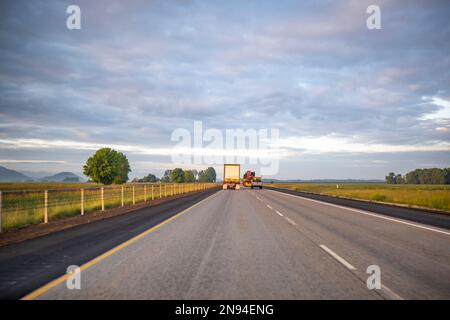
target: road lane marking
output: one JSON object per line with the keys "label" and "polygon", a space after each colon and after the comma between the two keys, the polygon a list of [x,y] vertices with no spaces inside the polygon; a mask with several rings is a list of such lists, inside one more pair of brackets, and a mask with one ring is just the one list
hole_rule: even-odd
{"label": "road lane marking", "polygon": [[334,252],[323,244],[321,244],[320,247],[321,248],[330,255],[337,260],[347,268],[350,270],[356,270],[356,268]]}
{"label": "road lane marking", "polygon": [[288,217],[285,217],[286,220],[291,224],[295,226],[297,225],[293,220]]}
{"label": "road lane marking", "polygon": [[267,204],[266,206],[270,209],[273,209],[271,206]]}
{"label": "road lane marking", "polygon": [[382,284],[381,287],[382,292],[390,298],[390,299],[395,300],[404,300],[403,297],[402,297],[396,293],[386,286]]}
{"label": "road lane marking", "polygon": [[277,214],[282,217],[284,216],[281,212],[277,211],[276,212]]}
{"label": "road lane marking", "polygon": [[[115,253],[125,248],[173,220],[174,220],[190,210],[194,208],[212,197],[221,194],[220,192],[217,192],[200,201],[169,218],[165,220],[145,231],[132,238],[121,244],[113,248],[93,259],[84,264],[80,267],[80,271],[84,271],[93,266],[104,260]],[[68,273],[63,275],[58,278],[22,297],[21,300],[32,300],[40,296],[48,291],[53,288],[66,281],[66,280],[72,275]]]}
{"label": "road lane marking", "polygon": [[[447,235],[450,235],[450,232],[445,231],[426,226],[408,222],[406,221],[388,217],[373,213],[357,209],[347,207],[326,202],[307,198],[303,197],[300,195],[294,195],[278,191],[277,192],[289,196],[309,201],[334,207],[347,210],[381,219],[387,220],[403,224],[414,227],[423,229],[440,233]],[[271,190],[274,191],[276,190]]]}

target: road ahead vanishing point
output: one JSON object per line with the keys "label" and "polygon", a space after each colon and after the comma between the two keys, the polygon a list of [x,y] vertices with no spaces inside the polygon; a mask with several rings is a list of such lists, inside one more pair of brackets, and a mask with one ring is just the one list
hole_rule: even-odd
{"label": "road ahead vanishing point", "polygon": [[[243,189],[238,191],[222,190],[205,195],[201,201],[120,246],[84,264],[81,273],[81,290],[69,290],[66,285],[67,275],[35,290],[25,298],[42,299],[450,299],[450,230],[362,210],[349,208],[272,190],[257,190]],[[377,265],[381,272],[381,289],[368,289],[366,281],[370,274],[366,273],[367,267]],[[2,264],[3,286],[9,273],[4,264],[19,258],[6,247],[0,249],[0,260]],[[28,245],[23,242],[16,247]]]}

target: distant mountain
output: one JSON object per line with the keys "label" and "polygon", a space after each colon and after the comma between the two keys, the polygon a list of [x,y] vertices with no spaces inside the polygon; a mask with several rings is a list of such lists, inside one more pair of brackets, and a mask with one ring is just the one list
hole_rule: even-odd
{"label": "distant mountain", "polygon": [[43,171],[33,171],[21,170],[20,172],[28,177],[29,177],[32,179],[38,180],[45,177],[50,176],[54,174],[53,172]]}
{"label": "distant mountain", "polygon": [[61,172],[56,174],[42,178],[41,181],[50,182],[79,182],[83,180],[78,176],[71,172]]}
{"label": "distant mountain", "polygon": [[17,171],[13,170],[0,166],[0,182],[21,182],[31,180],[31,178]]}

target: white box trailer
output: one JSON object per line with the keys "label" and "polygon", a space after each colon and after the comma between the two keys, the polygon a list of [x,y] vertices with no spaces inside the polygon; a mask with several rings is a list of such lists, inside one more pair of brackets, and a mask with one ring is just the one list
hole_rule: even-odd
{"label": "white box trailer", "polygon": [[224,168],[223,173],[224,171],[223,182],[223,189],[225,190],[230,189],[234,189],[239,190],[240,188],[240,165],[238,164],[224,164]]}

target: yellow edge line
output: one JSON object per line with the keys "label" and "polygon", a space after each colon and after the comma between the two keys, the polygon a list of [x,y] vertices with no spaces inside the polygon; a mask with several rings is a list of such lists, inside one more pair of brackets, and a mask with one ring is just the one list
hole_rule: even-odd
{"label": "yellow edge line", "polygon": [[[188,208],[187,208],[166,220],[154,226],[138,235],[115,247],[95,258],[82,265],[79,271],[83,271],[93,266],[98,263],[117,252],[123,249],[142,238],[159,228],[199,205],[213,196],[219,193],[214,193],[206,198]],[[38,297],[53,288],[67,280],[70,274],[65,274],[43,286],[28,294],[21,298],[21,300],[32,300]]]}

